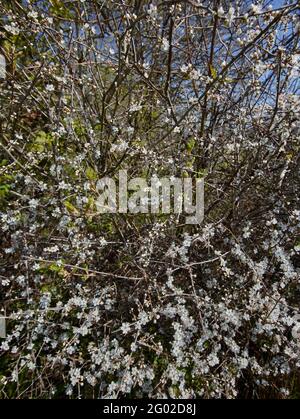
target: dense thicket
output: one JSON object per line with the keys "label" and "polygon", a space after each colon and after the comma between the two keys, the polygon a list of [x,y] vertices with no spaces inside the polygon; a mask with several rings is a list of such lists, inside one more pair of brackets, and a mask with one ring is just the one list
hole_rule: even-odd
{"label": "dense thicket", "polygon": [[[0,53],[7,59],[6,78],[0,81],[0,189],[1,251],[0,272],[1,314],[7,318],[7,337],[0,342],[0,397],[177,397],[230,398],[299,397],[299,275],[300,227],[299,136],[300,125],[299,84],[300,61],[299,42],[299,5],[290,1],[190,0],[67,0],[3,0],[0,6]],[[96,205],[98,180],[104,176],[117,177],[119,169],[127,169],[130,176],[205,177],[205,218],[200,226],[185,225],[184,217],[164,214],[99,214]]]}

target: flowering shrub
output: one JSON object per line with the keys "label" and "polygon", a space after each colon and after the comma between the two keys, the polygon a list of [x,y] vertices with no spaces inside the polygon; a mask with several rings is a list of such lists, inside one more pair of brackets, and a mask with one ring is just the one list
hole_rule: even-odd
{"label": "flowering shrub", "polygon": [[[299,2],[224,0],[91,1],[3,0],[0,6],[1,53],[6,62],[6,78],[0,81],[0,184],[1,260],[0,264],[1,314],[6,320],[7,336],[0,340],[0,398],[29,397],[113,398],[117,397],[184,398],[299,398],[299,315],[300,229],[299,134],[300,130],[299,75]],[[99,214],[96,207],[98,178],[117,175],[119,169],[126,169],[133,176],[181,176],[205,177],[205,218],[201,225],[185,225],[183,216],[176,214]]]}

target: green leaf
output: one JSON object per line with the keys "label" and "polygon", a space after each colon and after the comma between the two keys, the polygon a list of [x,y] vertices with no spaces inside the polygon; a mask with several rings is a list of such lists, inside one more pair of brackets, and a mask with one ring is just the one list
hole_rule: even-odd
{"label": "green leaf", "polygon": [[187,142],[186,147],[186,148],[189,154],[191,153],[194,147],[196,142],[195,139],[196,138],[192,138]]}
{"label": "green leaf", "polygon": [[70,202],[67,200],[63,202],[65,203],[64,204],[66,208],[69,212],[74,214],[78,213],[78,211],[74,205]]}
{"label": "green leaf", "polygon": [[211,74],[214,80],[215,79],[219,76],[218,75],[216,69],[211,65],[209,66]]}
{"label": "green leaf", "polygon": [[43,131],[39,131],[33,140],[32,146],[31,148],[32,150],[42,152],[46,147],[51,145],[53,141],[53,139],[52,135]]}
{"label": "green leaf", "polygon": [[197,173],[197,178],[202,178],[207,176],[208,174],[208,170],[206,169],[200,169]]}
{"label": "green leaf", "polygon": [[7,196],[9,192],[10,186],[11,185],[5,184],[1,185],[0,186],[0,198],[3,198]]}
{"label": "green leaf", "polygon": [[86,170],[86,175],[89,180],[93,181],[97,180],[98,177],[96,172],[92,167],[88,167]]}

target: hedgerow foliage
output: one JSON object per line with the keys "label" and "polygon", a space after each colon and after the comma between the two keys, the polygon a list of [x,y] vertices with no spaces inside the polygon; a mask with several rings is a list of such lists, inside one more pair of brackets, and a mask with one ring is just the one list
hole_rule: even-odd
{"label": "hedgerow foliage", "polygon": [[[0,81],[0,125],[1,315],[7,317],[7,337],[0,340],[0,398],[90,397],[261,398],[299,398],[299,251],[300,247],[299,116],[299,3],[290,1],[204,0],[68,0],[2,0],[0,7],[1,54],[7,59],[6,78]],[[185,225],[184,217],[148,214],[98,214],[96,205],[98,180],[104,176],[117,177],[119,169],[126,169],[131,176],[181,176],[205,177],[205,218],[201,225]]]}

